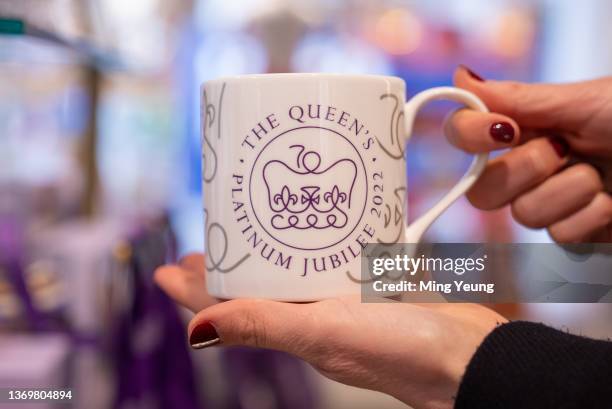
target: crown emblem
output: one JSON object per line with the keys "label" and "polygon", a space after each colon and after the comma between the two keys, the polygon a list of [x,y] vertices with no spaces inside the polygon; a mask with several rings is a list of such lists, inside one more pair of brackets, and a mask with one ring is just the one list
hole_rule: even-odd
{"label": "crown emblem", "polygon": [[267,195],[269,207],[273,214],[270,220],[272,227],[278,230],[295,229],[301,230],[334,228],[340,229],[346,226],[348,222],[347,212],[351,207],[351,198],[357,175],[357,166],[353,160],[344,158],[336,161],[327,167],[321,166],[321,156],[316,152],[311,150],[307,151],[303,145],[291,145],[298,151],[294,167],[281,160],[270,160],[263,166],[263,177],[267,190]]}

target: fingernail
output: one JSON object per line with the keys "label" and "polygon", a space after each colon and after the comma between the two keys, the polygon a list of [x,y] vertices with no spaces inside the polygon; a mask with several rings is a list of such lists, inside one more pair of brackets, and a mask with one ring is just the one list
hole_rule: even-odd
{"label": "fingernail", "polygon": [[472,78],[480,82],[484,82],[485,80],[479,75],[466,66],[462,64],[459,66],[462,67],[470,76]]}
{"label": "fingernail", "polygon": [[492,138],[496,141],[506,143],[511,143],[513,139],[515,134],[514,127],[510,123],[506,122],[499,122],[491,125],[490,130],[490,134]]}
{"label": "fingernail", "polygon": [[606,174],[601,166],[593,164],[591,166],[597,171],[599,175],[602,180],[605,180],[606,176]]}
{"label": "fingernail", "polygon": [[564,158],[569,152],[569,146],[565,140],[563,138],[559,137],[550,137],[549,141],[557,154],[560,158]]}
{"label": "fingernail", "polygon": [[214,326],[210,323],[206,322],[195,327],[192,331],[189,338],[189,342],[192,348],[196,349],[200,349],[215,345],[219,343],[220,339]]}

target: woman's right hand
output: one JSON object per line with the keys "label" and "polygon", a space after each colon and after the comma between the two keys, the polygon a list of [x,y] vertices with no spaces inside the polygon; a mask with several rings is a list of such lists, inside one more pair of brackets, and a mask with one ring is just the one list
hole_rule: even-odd
{"label": "woman's right hand", "polygon": [[558,242],[612,242],[612,106],[612,78],[562,85],[537,84],[484,80],[465,67],[458,67],[454,77],[455,85],[474,93],[484,101],[492,113],[480,113],[472,110],[462,109],[455,112],[446,123],[447,138],[457,147],[472,153],[489,152],[499,149],[512,148],[507,152],[490,160],[482,175],[466,196],[476,208],[490,210],[511,205],[513,217],[520,223],[531,228],[547,228],[552,238]]}

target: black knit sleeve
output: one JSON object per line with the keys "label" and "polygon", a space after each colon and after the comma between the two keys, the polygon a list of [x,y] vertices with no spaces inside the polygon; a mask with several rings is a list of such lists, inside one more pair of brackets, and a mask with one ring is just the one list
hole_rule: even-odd
{"label": "black knit sleeve", "polygon": [[571,409],[612,408],[612,342],[591,339],[566,333],[540,324],[517,321],[500,326],[487,336],[469,363],[457,394],[455,409],[520,409],[538,408]]}

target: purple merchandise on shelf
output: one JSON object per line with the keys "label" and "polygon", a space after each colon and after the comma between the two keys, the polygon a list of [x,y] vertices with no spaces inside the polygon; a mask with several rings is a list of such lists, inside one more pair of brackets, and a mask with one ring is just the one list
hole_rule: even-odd
{"label": "purple merchandise on shelf", "polygon": [[[231,409],[248,409],[252,407],[264,407],[278,409],[313,409],[317,407],[315,388],[307,374],[305,365],[295,357],[280,352],[247,348],[237,347],[223,350],[223,362],[232,393],[231,399],[226,408]],[[247,403],[257,399],[259,404],[251,406]],[[268,400],[264,403],[259,400]]]}
{"label": "purple merchandise on shelf", "polygon": [[115,408],[140,407],[147,407],[187,409],[195,409],[199,407],[192,363],[188,354],[184,328],[172,301],[166,297],[151,279],[154,269],[165,261],[167,244],[161,235],[145,234],[132,242],[132,256],[130,262],[132,277],[132,301],[129,309],[116,319],[116,329],[113,340],[115,347],[114,355],[116,359],[117,373],[117,394]]}
{"label": "purple merchandise on shelf", "polygon": [[7,278],[15,292],[23,307],[27,324],[31,329],[40,330],[45,328],[45,320],[43,316],[35,307],[25,281],[25,277],[23,268],[24,246],[23,228],[18,222],[16,218],[1,217],[0,220],[0,264],[6,272]]}

